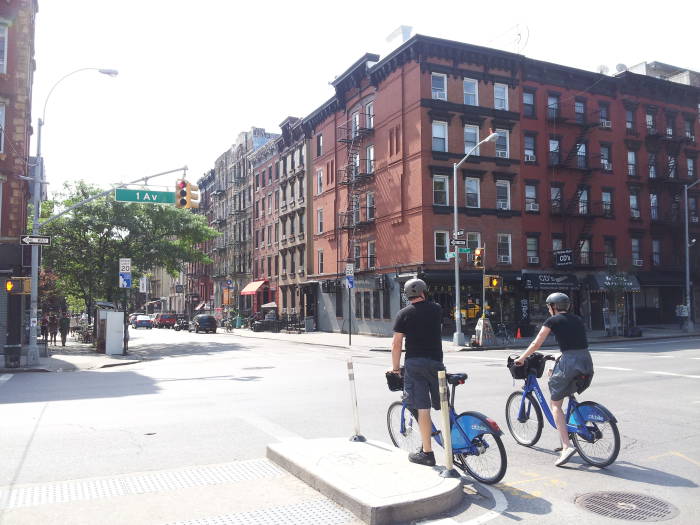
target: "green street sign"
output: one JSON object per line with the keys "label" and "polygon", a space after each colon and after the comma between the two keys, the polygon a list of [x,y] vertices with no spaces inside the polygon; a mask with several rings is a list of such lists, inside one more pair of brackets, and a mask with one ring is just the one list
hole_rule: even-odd
{"label": "green street sign", "polygon": [[449,259],[453,258],[455,257],[455,253],[453,252],[446,252],[446,258]]}
{"label": "green street sign", "polygon": [[467,248],[464,248],[460,247],[459,249],[458,247],[458,252],[461,253],[471,253],[471,249]]}
{"label": "green street sign", "polygon": [[135,189],[117,188],[115,191],[115,200],[119,202],[153,203],[158,204],[175,204],[175,192],[161,191],[156,191],[144,189]]}

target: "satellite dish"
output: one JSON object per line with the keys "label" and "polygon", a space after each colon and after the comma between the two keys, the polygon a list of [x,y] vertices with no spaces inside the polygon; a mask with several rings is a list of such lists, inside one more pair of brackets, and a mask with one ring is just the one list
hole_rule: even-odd
{"label": "satellite dish", "polygon": [[626,71],[628,69],[626,65],[622,63],[620,63],[616,65],[616,71],[619,73]]}
{"label": "satellite dish", "polygon": [[598,71],[599,73],[604,75],[608,73],[609,72],[609,68],[606,65],[602,64],[598,66]]}

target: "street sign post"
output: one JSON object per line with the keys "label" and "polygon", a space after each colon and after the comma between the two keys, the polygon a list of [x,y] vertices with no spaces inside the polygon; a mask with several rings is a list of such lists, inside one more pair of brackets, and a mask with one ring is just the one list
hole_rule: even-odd
{"label": "street sign post", "polygon": [[350,289],[354,288],[354,276],[350,275],[347,275],[346,277],[347,287]]}
{"label": "street sign post", "polygon": [[131,288],[131,282],[132,278],[131,273],[131,258],[119,258],[119,288]]}
{"label": "street sign post", "polygon": [[466,246],[466,240],[460,239],[454,239],[450,241],[450,244],[454,246]]}
{"label": "street sign post", "polygon": [[145,189],[137,189],[117,188],[115,191],[115,200],[119,202],[153,203],[156,204],[175,204],[175,193],[166,191],[157,191]]}
{"label": "street sign post", "polygon": [[345,272],[346,276],[354,276],[354,264],[350,263],[348,263],[347,265],[346,263]]}
{"label": "street sign post", "polygon": [[30,235],[26,235],[20,238],[20,245],[27,245],[50,246],[51,244],[51,236]]}
{"label": "street sign post", "polygon": [[455,252],[446,252],[446,257],[447,259],[451,259],[455,257]]}
{"label": "street sign post", "polygon": [[452,236],[455,238],[463,236],[465,232],[463,231],[465,230],[459,230]]}

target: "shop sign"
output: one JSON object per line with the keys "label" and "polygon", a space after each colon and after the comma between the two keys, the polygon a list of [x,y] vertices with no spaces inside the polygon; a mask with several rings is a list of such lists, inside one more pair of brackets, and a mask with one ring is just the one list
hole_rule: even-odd
{"label": "shop sign", "polygon": [[560,250],[553,252],[554,256],[554,266],[559,267],[573,266],[574,259],[573,256],[573,249],[566,249],[564,250]]}
{"label": "shop sign", "polygon": [[556,290],[565,288],[569,289],[578,287],[578,280],[574,275],[568,274],[558,275],[560,274],[538,273],[528,273],[523,274],[522,281],[526,289],[537,290]]}

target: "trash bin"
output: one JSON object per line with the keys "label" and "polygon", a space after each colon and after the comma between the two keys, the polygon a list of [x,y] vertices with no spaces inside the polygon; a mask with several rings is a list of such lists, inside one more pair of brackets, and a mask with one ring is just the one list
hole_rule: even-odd
{"label": "trash bin", "polygon": [[242,320],[241,316],[236,316],[235,321],[235,328],[236,328],[240,329],[242,325]]}
{"label": "trash bin", "polygon": [[308,316],[304,318],[305,328],[305,332],[313,332],[315,328],[314,317],[312,316]]}
{"label": "trash bin", "polygon": [[20,368],[21,345],[4,345],[5,365],[6,368]]}

